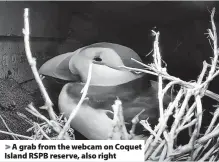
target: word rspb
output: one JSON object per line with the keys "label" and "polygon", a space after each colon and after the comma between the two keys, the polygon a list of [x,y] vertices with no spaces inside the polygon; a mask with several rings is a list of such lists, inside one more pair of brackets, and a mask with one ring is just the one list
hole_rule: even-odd
{"label": "word rspb", "polygon": [[48,159],[49,157],[48,153],[29,153],[29,159]]}

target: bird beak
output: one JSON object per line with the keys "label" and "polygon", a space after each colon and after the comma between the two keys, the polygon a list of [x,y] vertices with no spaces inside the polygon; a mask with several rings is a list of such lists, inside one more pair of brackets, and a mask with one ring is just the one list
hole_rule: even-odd
{"label": "bird beak", "polygon": [[78,53],[81,49],[76,50],[78,51],[66,53],[61,55],[59,55],[49,60],[45,63],[43,64],[39,70],[39,73],[43,75],[52,77],[68,81],[78,81],[79,77],[78,73],[73,67],[70,71],[69,66],[69,62],[72,57]]}

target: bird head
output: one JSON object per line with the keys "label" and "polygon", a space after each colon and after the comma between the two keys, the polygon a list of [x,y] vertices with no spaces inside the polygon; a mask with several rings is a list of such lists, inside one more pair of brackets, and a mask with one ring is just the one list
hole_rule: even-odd
{"label": "bird head", "polygon": [[[78,50],[57,56],[47,61],[39,70],[40,74],[72,82],[67,84],[63,87],[59,96],[59,107],[60,111],[65,113],[68,118],[72,110],[77,104],[81,96],[80,92],[88,78],[89,65],[93,62],[90,85],[87,95],[89,97],[89,101],[84,103],[71,123],[72,127],[80,132],[89,139],[106,139],[109,132],[111,131],[113,122],[111,118],[107,116],[106,111],[112,111],[112,105],[111,100],[113,101],[116,96],[123,98],[127,103],[126,105],[128,108],[127,112],[128,116],[136,115],[137,111],[144,109],[134,102],[134,106],[138,106],[136,110],[130,110],[132,107],[132,101],[139,92],[141,90],[142,82],[137,82],[146,75],[134,73],[121,67],[125,66],[135,68],[143,68],[141,65],[131,60],[131,58],[142,62],[138,54],[128,47],[116,44],[102,42],[104,43],[98,43],[78,49]],[[136,81],[137,84],[132,84],[132,81]]]}
{"label": "bird head", "polygon": [[93,64],[91,81],[90,82],[91,85],[106,86],[110,86],[122,84],[133,80],[142,77],[142,74],[137,74],[120,67],[125,66],[139,68],[143,67],[130,59],[133,58],[141,62],[140,58],[136,52],[129,48],[121,45],[110,43],[97,43],[92,45],[84,47],[79,49],[74,52],[71,52],[57,56],[49,60],[45,63],[42,66],[39,70],[39,73],[44,75],[53,77],[69,81],[77,82],[81,82],[85,83],[87,80],[89,65],[92,61]]}

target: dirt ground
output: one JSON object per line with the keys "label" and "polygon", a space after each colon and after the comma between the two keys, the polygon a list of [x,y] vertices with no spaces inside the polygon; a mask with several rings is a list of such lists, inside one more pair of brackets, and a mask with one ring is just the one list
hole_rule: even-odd
{"label": "dirt ground", "polygon": [[[14,80],[10,78],[6,78],[8,79],[0,79],[0,114],[2,118],[0,120],[0,130],[7,131],[8,131],[2,119],[3,118],[9,129],[14,133],[20,134],[22,135],[31,136],[31,132],[27,132],[27,131],[31,126],[32,125],[23,118],[20,116],[25,116],[30,120],[40,123],[41,121],[25,110],[28,104],[32,102],[34,106],[38,107],[43,105],[43,101],[40,93],[38,89],[35,86],[35,90],[29,91],[27,89],[23,88],[24,86],[18,83]],[[14,139],[10,136],[5,134],[0,133],[0,140],[7,139]],[[39,111],[45,115],[47,113],[43,110]]]}

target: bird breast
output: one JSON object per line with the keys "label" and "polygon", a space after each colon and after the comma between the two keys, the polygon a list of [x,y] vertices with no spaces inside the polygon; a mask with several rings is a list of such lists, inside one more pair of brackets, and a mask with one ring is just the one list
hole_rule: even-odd
{"label": "bird breast", "polygon": [[[112,131],[113,127],[113,121],[106,115],[106,111],[100,109],[98,110],[94,109],[89,106],[85,104],[82,104],[74,119],[71,122],[71,126],[82,134],[87,138],[93,140],[104,139],[108,139],[108,137]],[[66,84],[63,88],[59,96],[59,105],[60,111],[66,113],[63,115],[68,118],[71,113],[71,112],[76,106],[78,102],[74,98],[70,98],[67,94],[66,92],[69,85],[70,84]],[[86,126],[86,127],[83,126],[87,125]]]}

